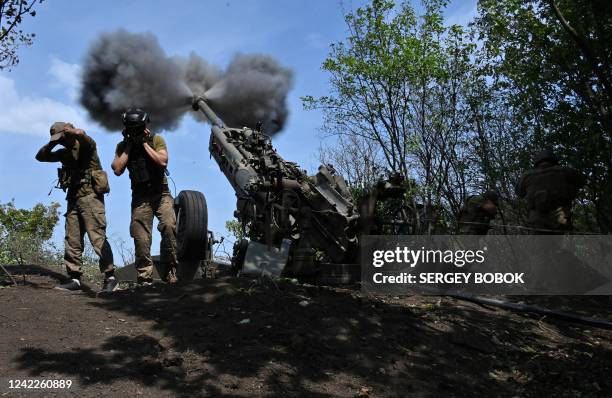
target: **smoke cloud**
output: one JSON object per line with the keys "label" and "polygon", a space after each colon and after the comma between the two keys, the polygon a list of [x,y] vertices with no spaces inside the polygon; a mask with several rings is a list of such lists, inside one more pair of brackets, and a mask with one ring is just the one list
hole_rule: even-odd
{"label": "smoke cloud", "polygon": [[207,62],[195,53],[191,53],[188,59],[184,59],[177,57],[173,60],[179,65],[182,70],[184,80],[191,93],[200,96],[205,96],[208,91],[222,79],[223,73],[220,68]]}
{"label": "smoke cloud", "polygon": [[217,111],[223,121],[229,125],[239,127],[246,126],[250,127],[255,126],[258,121],[262,122],[264,132],[274,133],[282,129],[288,115],[288,111],[285,105],[285,97],[291,87],[292,79],[291,71],[283,67],[272,57],[265,55],[236,55],[230,64],[222,80],[205,93],[210,100],[212,108]]}
{"label": "smoke cloud", "polygon": [[109,130],[122,130],[121,114],[129,107],[142,107],[150,114],[156,128],[171,130],[176,128],[181,117],[185,112],[184,99],[192,94],[185,84],[181,68],[166,55],[153,34],[134,34],[121,30],[113,33],[102,35],[92,45],[84,63],[82,89],[80,99],[81,103],[88,111],[91,117]]}
{"label": "smoke cloud", "polygon": [[[236,55],[225,72],[193,53],[188,58],[172,57],[167,56],[155,37],[151,33],[135,34],[121,30],[101,35],[91,46],[84,63],[82,91],[80,97],[81,104],[86,108],[92,118],[111,131],[120,131],[123,127],[120,114],[130,107],[141,107],[150,114],[152,127],[171,131],[177,127],[183,115],[191,110],[189,101],[193,94],[207,97],[211,106],[224,122],[231,127],[254,127],[260,121],[266,134],[273,134],[281,130],[287,118],[286,96],[292,85],[292,72],[267,55]],[[205,120],[202,114],[191,112],[199,120]]]}

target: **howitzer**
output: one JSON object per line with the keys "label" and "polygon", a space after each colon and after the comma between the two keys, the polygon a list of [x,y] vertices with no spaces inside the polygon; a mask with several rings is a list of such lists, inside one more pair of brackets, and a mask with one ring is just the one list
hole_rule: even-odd
{"label": "howitzer", "polygon": [[358,223],[359,217],[345,182],[330,165],[322,165],[316,175],[311,177],[295,163],[284,160],[273,148],[270,137],[257,129],[225,127],[203,97],[195,97],[193,103],[193,108],[202,112],[212,125],[209,148],[211,154],[234,189],[237,199],[236,217],[247,231],[250,242],[239,242],[235,249],[233,266],[238,270],[244,271],[245,264],[254,269],[257,264],[248,264],[252,257],[263,257],[277,264],[268,264],[269,272],[297,276],[311,275],[316,272],[315,261],[315,248],[327,261],[335,263],[354,263],[358,239]]}
{"label": "howitzer", "polygon": [[376,201],[382,198],[403,196],[402,179],[397,177],[381,182],[359,205],[355,204],[345,181],[331,165],[321,165],[316,175],[310,176],[295,163],[283,159],[272,146],[271,139],[259,129],[227,127],[211,108],[204,97],[194,97],[192,103],[193,110],[202,112],[212,125],[209,147],[210,152],[236,193],[237,201],[235,216],[241,224],[248,238],[235,243],[232,261],[233,270],[237,273],[247,273],[310,277],[326,275],[328,280],[346,282],[360,277],[357,262],[360,234],[372,232],[373,214]]}

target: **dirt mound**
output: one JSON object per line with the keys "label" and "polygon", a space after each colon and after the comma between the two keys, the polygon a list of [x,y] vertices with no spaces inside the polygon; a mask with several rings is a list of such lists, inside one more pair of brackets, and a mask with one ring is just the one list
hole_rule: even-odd
{"label": "dirt mound", "polygon": [[[61,292],[52,289],[56,282],[48,276],[28,276],[29,285],[0,289],[0,314],[2,326],[0,341],[0,374],[5,378],[43,377],[71,379],[78,384],[77,396],[219,396],[432,396],[612,396],[612,333],[559,321],[541,319],[444,298],[418,296],[384,299],[365,296],[357,291],[229,278],[202,280],[179,286],[156,285],[97,298],[94,294]],[[0,394],[8,392],[3,385]]]}

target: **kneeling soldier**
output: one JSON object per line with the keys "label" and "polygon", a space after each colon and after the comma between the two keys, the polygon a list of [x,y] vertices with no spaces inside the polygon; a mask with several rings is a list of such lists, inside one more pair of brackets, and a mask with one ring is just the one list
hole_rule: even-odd
{"label": "kneeling soldier", "polygon": [[468,235],[486,235],[490,228],[490,222],[496,215],[498,211],[498,194],[494,191],[490,190],[481,195],[473,195],[468,197],[459,212],[458,222],[459,224],[459,234]]}

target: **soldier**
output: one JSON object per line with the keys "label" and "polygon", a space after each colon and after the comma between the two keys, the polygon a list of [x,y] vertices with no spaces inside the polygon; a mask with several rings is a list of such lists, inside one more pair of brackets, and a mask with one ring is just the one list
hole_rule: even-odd
{"label": "soldier", "polygon": [[527,224],[534,232],[542,234],[553,233],[563,233],[572,229],[571,210],[572,203],[579,191],[585,185],[585,178],[575,169],[558,165],[558,159],[551,150],[544,150],[533,156],[534,167],[522,176],[517,186],[517,195],[521,198],[525,198],[528,206],[528,217]]}
{"label": "soldier", "polygon": [[[109,188],[106,173],[102,170],[96,148],[96,142],[81,129],[76,129],[71,123],[57,122],[50,127],[51,138],[49,142],[40,149],[36,155],[37,160],[43,162],[61,162],[62,167],[58,169],[59,187],[66,191],[67,208],[65,224],[65,252],[64,257],[66,269],[71,280],[57,287],[64,290],[77,290],[81,288],[83,239],[86,232],[96,253],[99,257],[99,269],[104,274],[103,291],[113,291],[117,284],[114,274],[113,255],[112,250],[106,238],[106,223],[104,199],[104,194],[109,192]],[[64,147],[52,152],[58,144]]]}
{"label": "soldier", "polygon": [[150,132],[147,128],[149,117],[142,109],[130,108],[123,114],[122,118],[125,128],[123,132],[124,139],[117,145],[115,157],[112,163],[112,169],[117,176],[121,176],[127,167],[131,181],[132,195],[130,234],[134,238],[138,284],[150,284],[152,280],[153,262],[150,254],[152,235],[153,215],[157,217],[159,221],[158,229],[162,237],[160,251],[160,259],[162,272],[161,279],[172,283],[176,281],[176,269],[177,265],[174,202],[169,190],[165,173],[168,160],[168,154],[166,144],[163,138]]}
{"label": "soldier", "polygon": [[496,217],[498,209],[498,196],[495,191],[490,190],[481,195],[474,195],[467,197],[465,202],[459,212],[458,220],[459,228],[459,234],[464,235],[486,235],[490,228],[489,222]]}

